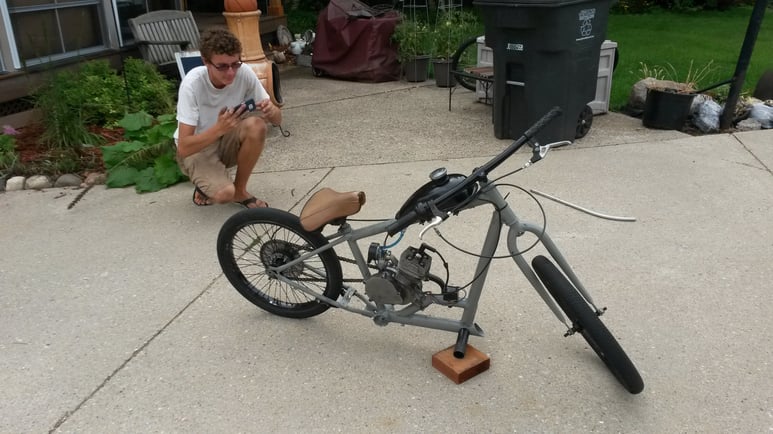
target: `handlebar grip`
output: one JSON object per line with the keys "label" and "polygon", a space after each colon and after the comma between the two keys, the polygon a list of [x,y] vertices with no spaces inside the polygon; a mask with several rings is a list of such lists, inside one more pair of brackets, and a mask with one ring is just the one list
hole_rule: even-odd
{"label": "handlebar grip", "polygon": [[392,236],[406,228],[417,221],[419,217],[419,213],[415,210],[411,210],[391,224],[387,229],[388,236]]}
{"label": "handlebar grip", "polygon": [[526,140],[530,139],[534,136],[543,128],[554,119],[562,114],[562,110],[559,106],[555,106],[551,109],[540,119],[525,132],[522,134],[528,139]]}

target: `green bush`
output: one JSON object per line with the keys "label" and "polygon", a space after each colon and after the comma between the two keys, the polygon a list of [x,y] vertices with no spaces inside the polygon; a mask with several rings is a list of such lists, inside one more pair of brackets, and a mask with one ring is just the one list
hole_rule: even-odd
{"label": "green bush", "polygon": [[432,43],[431,32],[427,24],[404,18],[396,27],[392,36],[392,41],[398,45],[398,60],[403,63],[412,59],[418,56],[429,55],[432,50]]}
{"label": "green bush", "polygon": [[124,82],[118,75],[116,70],[112,69],[106,60],[95,60],[82,63],[75,77],[77,81],[71,90],[68,99],[68,104],[82,104],[83,118],[90,124],[103,125],[115,122],[123,116],[125,109],[125,101]]}
{"label": "green bush", "polygon": [[10,134],[11,132],[15,133],[15,130],[8,127],[8,130],[0,133],[0,177],[7,175],[12,169],[18,159],[18,155],[15,149],[15,141],[14,134]]}
{"label": "green bush", "polygon": [[305,10],[295,10],[287,14],[287,26],[290,31],[295,34],[301,34],[307,30],[311,30],[316,32],[316,28],[318,16],[318,12],[316,12]]}
{"label": "green bush", "polygon": [[127,96],[129,100],[127,112],[146,112],[152,115],[157,116],[174,111],[174,95],[175,89],[173,83],[165,78],[155,67],[141,59],[130,58],[125,61],[123,75],[127,89]]}
{"label": "green bush", "polygon": [[435,58],[450,59],[462,42],[473,36],[480,36],[483,32],[483,27],[475,14],[469,11],[453,11],[453,10],[437,18],[438,19],[432,33],[432,53]]}
{"label": "green bush", "polygon": [[35,106],[42,112],[44,131],[41,139],[50,149],[72,149],[78,151],[85,145],[98,145],[101,141],[100,137],[89,132],[89,125],[105,126],[114,124],[128,112],[143,111],[156,115],[172,112],[174,108],[172,83],[167,80],[152,66],[138,59],[127,59],[123,78],[104,60],[85,61],[75,70],[62,70],[54,72],[49,78],[34,94]]}
{"label": "green bush", "polygon": [[41,137],[41,142],[51,149],[79,149],[84,145],[94,145],[100,142],[99,137],[89,132],[86,126],[93,123],[94,119],[89,119],[89,112],[84,103],[86,90],[79,74],[68,70],[63,70],[57,72],[41,87],[34,93],[35,107],[41,111],[44,131]]}
{"label": "green bush", "polygon": [[754,0],[618,0],[610,9],[611,13],[632,14],[637,14],[650,12],[656,9],[660,9],[674,11],[683,11],[716,10],[723,11],[734,7],[754,4]]}

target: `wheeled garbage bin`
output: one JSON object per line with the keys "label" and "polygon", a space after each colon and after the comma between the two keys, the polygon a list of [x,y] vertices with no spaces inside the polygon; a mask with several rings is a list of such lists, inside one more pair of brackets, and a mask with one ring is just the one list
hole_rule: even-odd
{"label": "wheeled garbage bin", "polygon": [[485,26],[485,41],[494,53],[493,118],[495,137],[515,139],[552,107],[561,106],[564,114],[538,133],[537,140],[543,144],[582,137],[587,133],[593,118],[593,111],[588,105],[595,97],[601,44],[604,42],[611,0],[475,0],[473,4],[480,8]]}

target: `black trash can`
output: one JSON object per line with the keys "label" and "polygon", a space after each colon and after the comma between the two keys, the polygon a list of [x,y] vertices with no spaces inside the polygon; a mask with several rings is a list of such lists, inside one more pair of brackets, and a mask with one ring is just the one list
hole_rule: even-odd
{"label": "black trash can", "polygon": [[485,23],[486,43],[493,51],[494,65],[493,123],[496,137],[515,139],[552,107],[561,106],[564,115],[554,121],[536,137],[542,144],[565,140],[573,140],[586,134],[593,115],[588,103],[595,99],[600,50],[605,37],[611,0],[475,0],[474,4],[480,8]]}

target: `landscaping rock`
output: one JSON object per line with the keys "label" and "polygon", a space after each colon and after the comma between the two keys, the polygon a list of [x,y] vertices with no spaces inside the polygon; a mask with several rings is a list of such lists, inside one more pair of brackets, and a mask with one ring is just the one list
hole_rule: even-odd
{"label": "landscaping rock", "polygon": [[52,187],[51,182],[47,176],[43,175],[35,175],[30,177],[25,181],[24,186],[25,189],[32,189],[39,190]]}
{"label": "landscaping rock", "polygon": [[14,176],[7,180],[6,185],[6,191],[19,191],[24,189],[25,183],[26,178],[22,176]]}
{"label": "landscaping rock", "polygon": [[82,179],[78,176],[74,174],[64,174],[60,176],[55,180],[54,187],[78,187],[82,183]]}
{"label": "landscaping rock", "polygon": [[736,126],[737,131],[752,131],[761,129],[761,123],[757,120],[751,118],[740,121]]}
{"label": "landscaping rock", "polygon": [[634,84],[632,88],[629,96],[629,100],[628,104],[629,108],[636,110],[643,110],[646,99],[647,91],[650,86],[656,81],[654,78],[646,78],[641,80]]}
{"label": "landscaping rock", "polygon": [[80,187],[85,187],[89,185],[102,185],[106,183],[106,173],[101,173],[96,172],[87,174],[85,181],[84,180]]}

